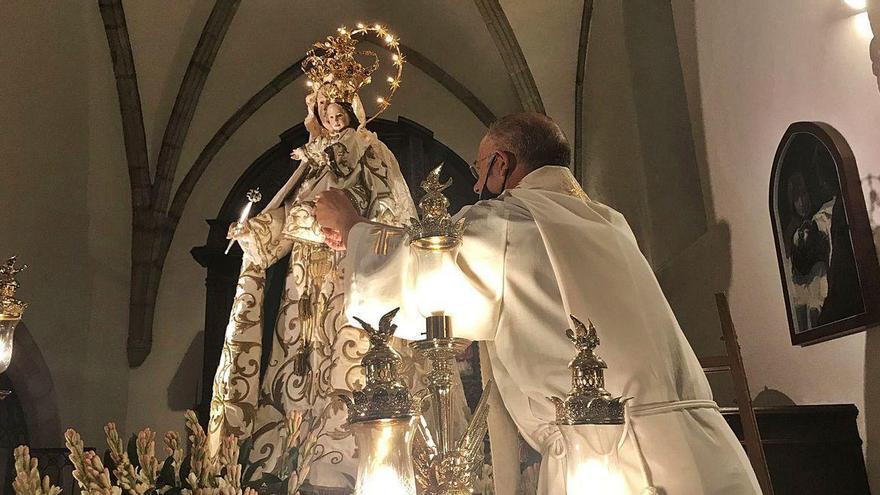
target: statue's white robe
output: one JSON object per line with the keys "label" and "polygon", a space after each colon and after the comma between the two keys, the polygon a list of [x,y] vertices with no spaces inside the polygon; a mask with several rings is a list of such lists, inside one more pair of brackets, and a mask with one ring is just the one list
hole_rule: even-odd
{"label": "statue's white robe", "polygon": [[[314,420],[318,446],[310,469],[309,483],[322,487],[349,487],[358,467],[353,434],[342,427],[347,418],[343,405],[335,401],[337,389],[355,389],[364,380],[360,360],[369,343],[360,330],[344,324],[342,275],[334,268],[315,297],[324,303],[313,328],[300,313],[300,302],[316,290],[309,278],[311,254],[323,239],[312,214],[315,196],[331,187],[342,188],[363,214],[373,220],[402,225],[416,212],[396,158],[376,134],[365,129],[349,129],[331,137],[318,137],[304,147],[308,157],[262,212],[247,221],[247,229],[235,237],[243,251],[242,267],[213,386],[208,442],[214,453],[227,434],[251,440],[248,482],[258,480],[265,474],[278,475],[285,457],[286,417],[294,409],[306,415],[305,421]],[[290,255],[271,340],[269,360],[261,370],[267,268]],[[402,375],[411,383],[419,382],[422,362],[409,359]],[[295,368],[308,335],[310,340],[309,370],[301,375]],[[394,343],[406,357],[412,353],[402,342]]]}
{"label": "statue's white robe", "polygon": [[[617,212],[588,198],[566,167],[545,166],[529,174],[518,186],[494,200],[481,202],[459,213],[468,222],[457,264],[458,280],[436,290],[454,290],[449,309],[455,336],[486,341],[495,380],[504,403],[524,439],[543,456],[539,488],[541,494],[559,494],[565,491],[565,446],[558,428],[552,425],[556,414],[547,396],[564,396],[570,388],[569,363],[576,351],[563,332],[570,327],[569,313],[596,324],[601,342],[597,353],[607,361],[606,389],[631,398],[626,426],[586,426],[597,450],[623,477],[626,493],[639,494],[651,487],[666,495],[740,495],[761,493],[744,451],[712,401],[709,385],[625,219]],[[361,222],[350,232],[347,258],[348,314],[377,321],[382,313],[401,304],[398,335],[417,339],[423,327],[412,300],[412,262],[405,236],[387,227]],[[599,493],[583,485],[576,493]]]}

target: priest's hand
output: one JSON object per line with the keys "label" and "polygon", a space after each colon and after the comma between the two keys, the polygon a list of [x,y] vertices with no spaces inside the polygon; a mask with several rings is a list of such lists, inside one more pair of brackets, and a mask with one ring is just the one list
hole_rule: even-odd
{"label": "priest's hand", "polygon": [[324,241],[327,246],[336,251],[340,251],[345,250],[345,246],[343,243],[341,234],[337,231],[326,227],[322,227],[321,231],[324,237]]}
{"label": "priest's hand", "polygon": [[340,189],[332,188],[316,196],[315,216],[322,228],[337,232],[339,237],[339,249],[345,249],[351,228],[356,224],[367,220],[360,215],[354,207],[346,194]]}

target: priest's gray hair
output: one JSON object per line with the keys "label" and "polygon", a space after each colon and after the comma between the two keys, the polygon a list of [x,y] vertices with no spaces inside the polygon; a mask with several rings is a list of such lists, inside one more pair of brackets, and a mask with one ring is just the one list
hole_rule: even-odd
{"label": "priest's gray hair", "polygon": [[572,152],[571,147],[563,131],[554,121],[545,115],[534,112],[523,112],[502,117],[491,124],[487,134],[501,150],[507,151],[513,154],[531,170],[547,165],[567,166],[571,163]]}

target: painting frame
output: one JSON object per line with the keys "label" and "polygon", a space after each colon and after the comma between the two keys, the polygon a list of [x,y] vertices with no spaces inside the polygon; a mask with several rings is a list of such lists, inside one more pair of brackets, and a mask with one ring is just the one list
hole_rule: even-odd
{"label": "painting frame", "polygon": [[[792,345],[807,346],[863,331],[880,320],[880,266],[876,252],[856,161],[852,150],[842,134],[829,124],[822,122],[801,121],[793,123],[785,131],[775,153],[770,176],[769,199],[769,210]],[[838,249],[839,257],[852,256],[836,264],[830,255],[826,267],[824,305],[829,298],[828,280],[834,279],[834,265],[844,266],[854,264],[858,294],[850,290],[851,298],[840,297],[836,299],[856,305],[861,297],[861,309],[840,314],[839,318],[829,321],[818,320],[814,325],[803,328],[803,307],[793,304],[796,290],[803,286],[791,287],[796,284],[792,277],[792,257],[786,244],[791,237],[783,223],[780,199],[783,179],[788,177],[788,200],[792,195],[793,174],[799,173],[802,183],[806,174],[789,170],[802,164],[791,164],[797,157],[793,150],[796,143],[807,143],[813,139],[826,148],[836,173],[839,196],[832,196],[831,204],[836,206],[840,197],[843,214],[835,210],[836,218],[842,218],[846,221],[835,234],[831,229],[833,218],[830,206],[825,213],[828,225],[827,247],[830,254],[835,244],[847,249]],[[816,157],[810,165],[819,173],[831,174],[827,164],[816,164],[821,159]],[[851,255],[846,251],[849,247],[839,235],[845,227],[852,250]],[[807,186],[802,185],[804,195],[808,197]],[[792,202],[791,209],[796,209],[799,204]],[[829,182],[816,179],[827,187]],[[836,280],[844,280],[845,276],[839,275]],[[848,273],[851,286],[853,274]],[[811,218],[814,228],[816,217]],[[823,173],[819,167],[827,167]],[[791,153],[796,157],[788,159]]]}

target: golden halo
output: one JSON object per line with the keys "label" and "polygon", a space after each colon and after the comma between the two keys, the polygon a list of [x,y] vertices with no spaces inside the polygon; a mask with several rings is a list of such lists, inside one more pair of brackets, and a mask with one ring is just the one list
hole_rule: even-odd
{"label": "golden halo", "polygon": [[[386,79],[389,89],[387,93],[376,98],[378,111],[363,124],[370,122],[387,109],[400,85],[403,67],[405,60],[400,48],[399,38],[379,23],[369,25],[359,22],[353,31],[344,26],[337,29],[338,36],[328,36],[325,41],[315,43],[307,53],[302,65],[303,72],[308,76],[307,85],[312,88],[322,87],[330,99],[351,103],[362,87],[372,82],[372,76],[379,68],[379,58],[374,51],[356,49],[358,39],[368,35],[376,36],[380,42],[392,52],[392,65],[397,71]],[[366,65],[356,58],[369,58],[371,62]]]}

